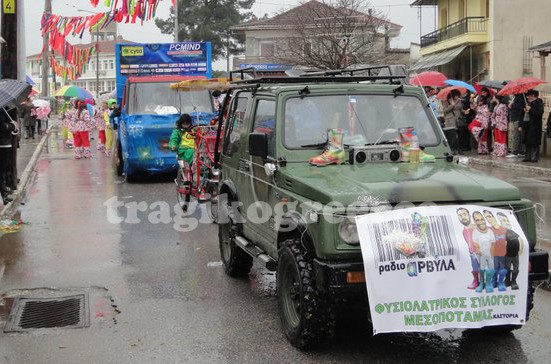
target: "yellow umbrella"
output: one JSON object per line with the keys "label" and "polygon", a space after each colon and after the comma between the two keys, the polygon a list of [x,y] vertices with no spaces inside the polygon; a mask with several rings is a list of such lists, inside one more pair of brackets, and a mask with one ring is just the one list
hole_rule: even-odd
{"label": "yellow umbrella", "polygon": [[187,80],[172,84],[169,86],[173,89],[181,91],[201,90],[205,89],[212,90],[226,90],[230,87],[230,83],[228,78],[213,78],[209,79],[203,79]]}

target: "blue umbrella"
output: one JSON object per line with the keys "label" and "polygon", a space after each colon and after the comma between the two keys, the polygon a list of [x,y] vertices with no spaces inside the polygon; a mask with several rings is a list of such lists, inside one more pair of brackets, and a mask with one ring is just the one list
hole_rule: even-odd
{"label": "blue umbrella", "polygon": [[30,76],[26,75],[26,82],[31,85],[33,85],[31,86],[35,85],[35,83]]}
{"label": "blue umbrella", "polygon": [[476,92],[475,88],[471,85],[466,82],[459,80],[455,80],[449,79],[443,82],[446,84],[452,86],[456,86],[464,88],[472,92]]}

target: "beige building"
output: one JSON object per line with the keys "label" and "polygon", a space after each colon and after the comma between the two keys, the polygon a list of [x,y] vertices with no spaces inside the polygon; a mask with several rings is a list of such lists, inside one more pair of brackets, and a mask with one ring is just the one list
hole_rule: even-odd
{"label": "beige building", "polygon": [[[328,40],[328,34],[322,34],[323,30],[318,23],[314,24],[316,20],[314,16],[303,16],[307,14],[328,14],[339,10],[331,9],[323,9],[329,5],[316,1],[308,1],[294,8],[270,18],[255,19],[232,27],[232,32],[245,34],[245,55],[233,59],[233,69],[252,67],[265,74],[277,74],[291,68],[311,68],[313,66],[299,62],[308,54],[315,52],[315,47],[319,47],[321,43]],[[372,17],[378,34],[376,43],[373,48],[379,59],[383,59],[388,63],[409,65],[410,49],[392,49],[389,42],[400,34],[401,26],[377,17],[370,13],[353,12],[352,16],[348,15],[347,22],[351,19]],[[314,29],[318,26],[320,37],[311,36],[310,39],[293,41],[303,54],[303,56],[295,54],[289,58],[290,39],[302,38],[304,34],[303,29],[297,29],[297,19],[306,19],[304,23],[300,22],[300,27]],[[341,43],[348,42],[352,45],[354,41],[354,28],[350,32],[329,35],[339,37]],[[345,58],[338,68],[345,67],[349,64],[359,65]],[[322,15],[318,15],[318,21],[328,21]],[[355,54],[351,54],[344,57],[353,58]],[[336,27],[340,33],[343,28]]]}
{"label": "beige building", "polygon": [[[417,0],[410,4],[416,7],[434,7],[437,26],[436,31],[421,36],[421,59],[410,68],[412,71],[439,70],[451,78],[475,82],[483,79],[494,80],[508,80],[523,76],[542,77],[542,62],[538,53],[530,49],[536,46],[551,41],[551,33],[549,26],[551,10],[551,0]],[[549,75],[549,64],[544,68]]]}

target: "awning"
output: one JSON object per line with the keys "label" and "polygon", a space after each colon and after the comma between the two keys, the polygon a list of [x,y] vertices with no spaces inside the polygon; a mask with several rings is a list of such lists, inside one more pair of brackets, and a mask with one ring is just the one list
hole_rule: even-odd
{"label": "awning", "polygon": [[551,41],[549,42],[548,42],[534,46],[528,49],[531,51],[537,51],[550,52],[551,50]]}
{"label": "awning", "polygon": [[428,70],[440,65],[446,64],[450,62],[460,54],[467,46],[461,46],[456,48],[451,49],[440,52],[423,57],[420,60],[410,67],[410,71]]}

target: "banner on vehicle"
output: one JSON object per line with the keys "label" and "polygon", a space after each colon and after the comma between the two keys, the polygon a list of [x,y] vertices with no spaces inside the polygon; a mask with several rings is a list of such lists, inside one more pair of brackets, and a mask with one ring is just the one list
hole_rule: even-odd
{"label": "banner on vehicle", "polygon": [[459,206],[437,206],[410,208],[358,216],[356,220],[364,262],[367,289],[374,334],[388,332],[427,332],[447,328],[475,328],[498,325],[521,325],[525,323],[528,285],[528,242],[512,211],[472,205]]}
{"label": "banner on vehicle", "polygon": [[116,44],[116,51],[117,77],[117,98],[121,100],[124,84],[127,77],[132,76],[182,75],[193,76],[204,76],[208,78],[212,77],[212,54],[210,42],[180,42],[178,43],[150,44]]}

